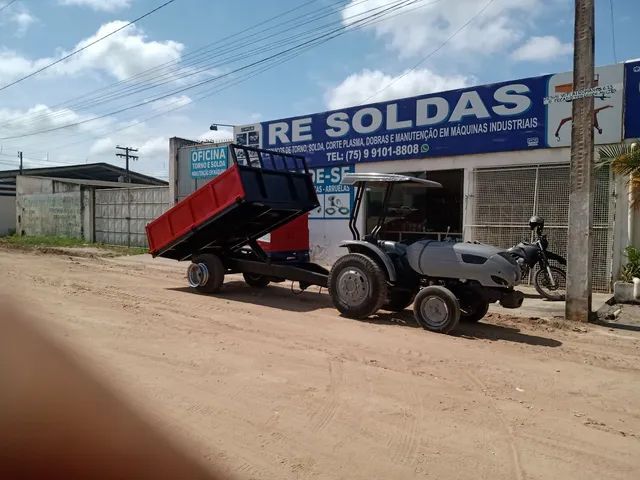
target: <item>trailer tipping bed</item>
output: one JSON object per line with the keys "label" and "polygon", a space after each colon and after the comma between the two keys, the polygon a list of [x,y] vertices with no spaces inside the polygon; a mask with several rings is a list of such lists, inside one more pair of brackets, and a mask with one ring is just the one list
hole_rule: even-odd
{"label": "trailer tipping bed", "polygon": [[208,252],[234,252],[244,246],[255,244],[257,239],[286,223],[314,209],[319,205],[312,179],[303,157],[233,144],[229,146],[229,155],[233,163],[231,167],[181,201],[159,217],[147,225],[146,230],[150,252],[154,257],[158,256],[179,260],[186,260],[199,253]]}

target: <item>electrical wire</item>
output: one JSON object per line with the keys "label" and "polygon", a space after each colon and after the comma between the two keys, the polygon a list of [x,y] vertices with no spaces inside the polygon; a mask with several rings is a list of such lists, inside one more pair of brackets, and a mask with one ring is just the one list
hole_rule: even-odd
{"label": "electrical wire", "polygon": [[457,29],[450,35],[437,47],[424,57],[421,59],[402,74],[395,78],[385,86],[370,96],[365,99],[362,103],[366,103],[393,85],[413,71],[438,52],[450,41],[486,11],[489,6],[495,2],[495,0],[490,0],[466,22]]}
{"label": "electrical wire", "polygon": [[[249,58],[274,49],[287,43],[278,44],[283,40],[291,40],[301,37],[301,34],[297,34],[259,48],[252,47],[260,41],[290,32],[292,28],[288,28],[254,41],[239,44],[232,42],[227,42],[232,48],[221,49],[225,44],[216,46],[213,56],[206,58],[188,62],[183,62],[179,66],[177,61],[165,62],[168,64],[172,63],[176,65],[173,70],[162,74],[159,78],[170,76],[167,81],[152,83],[148,81],[153,79],[144,80],[116,91],[91,98],[84,95],[78,98],[87,98],[81,102],[66,101],[50,108],[54,109],[64,106],[75,111],[92,108],[99,104],[144,92],[165,84],[175,82],[193,76],[201,74],[215,68],[219,68],[243,59]],[[197,70],[188,70],[182,75],[171,75],[176,71],[180,71],[212,58],[216,58],[230,52],[239,50],[244,47],[250,48],[249,53],[243,51],[234,57],[223,58],[219,63],[209,64]],[[14,124],[21,120],[40,120],[46,118],[54,118],[65,115],[69,112],[63,110],[56,112],[30,114],[15,118],[4,123],[0,127]],[[322,14],[304,22],[298,22],[295,28],[299,28],[335,12],[329,8],[329,13],[323,13],[327,8],[316,10],[310,13],[321,12]],[[129,78],[138,77],[155,70],[155,67]],[[277,26],[261,30],[250,36],[250,38],[262,32],[279,27]],[[282,23],[281,26],[304,17],[303,15]],[[305,32],[302,36],[309,36],[309,32]],[[362,3],[369,0],[361,0],[356,3]],[[329,6],[332,7],[341,2],[337,2]],[[236,37],[236,33],[226,38]],[[105,87],[95,92],[110,88]],[[260,26],[264,21],[255,25]],[[337,22],[332,22],[329,27]],[[117,82],[113,85],[122,84]]]}
{"label": "electrical wire", "polygon": [[[254,57],[263,52],[270,51],[287,44],[291,40],[299,40],[310,36],[315,32],[319,31],[326,27],[330,27],[345,20],[355,18],[386,7],[383,5],[352,16],[323,25],[307,31],[303,34],[295,34],[291,36],[263,46],[259,48],[253,48],[254,41],[234,47],[225,51],[215,53],[212,57],[218,57],[225,53],[247,46],[252,47],[249,53],[242,52],[233,57],[228,57],[217,63],[207,65],[201,69],[188,71],[187,73],[177,76],[173,75],[169,72],[160,76],[159,78],[170,76],[167,80],[150,84],[143,82],[126,87],[120,92],[108,93],[104,96],[91,99],[84,103],[68,105],[70,109],[77,110],[92,108],[98,105],[153,89],[165,84],[171,83],[188,77],[202,74],[211,69],[231,64],[244,59]],[[32,120],[57,117],[67,115],[68,111],[62,110],[58,112],[40,113],[26,119]],[[421,3],[425,0],[403,0],[389,6],[393,7],[404,7],[408,5]],[[428,4],[411,9],[406,9],[394,15],[385,15],[390,18],[444,0],[434,0]],[[317,16],[306,22],[298,23],[297,28],[310,22],[334,13],[332,12]],[[16,122],[23,117],[19,117],[0,125],[5,126]],[[288,28],[285,32],[277,32],[264,38],[269,38],[290,31]],[[361,0],[358,4],[368,0]],[[314,13],[322,10],[315,10]],[[386,18],[375,21],[382,21]]]}
{"label": "electrical wire", "polygon": [[[234,44],[231,40],[236,37],[253,29],[266,24],[276,19],[284,17],[301,8],[317,1],[318,0],[310,0],[297,7],[269,18],[221,39],[209,43],[183,55],[182,59],[168,61],[150,68],[124,79],[84,94],[54,105],[49,108],[54,109],[58,109],[62,107],[66,107],[76,110],[90,105],[92,96],[95,98],[95,94],[113,89],[119,86],[130,82],[137,79],[143,79],[141,83],[145,83],[153,78],[145,80],[144,77],[148,76],[152,73],[172,65],[178,70],[182,67],[190,66],[184,61],[188,58],[201,56],[207,53],[202,51],[215,45],[215,50],[217,51],[226,44]],[[38,119],[50,116],[52,114],[42,113],[37,114],[27,114],[13,119],[0,125],[5,126],[20,120],[27,119]],[[262,32],[279,27],[279,25],[278,25],[261,30],[249,36],[250,37],[254,36]],[[307,14],[303,14],[288,21],[283,23],[283,25],[301,19]],[[341,0],[326,7],[313,11],[312,13],[322,10],[325,10],[341,2]],[[76,102],[82,99],[90,99],[80,103]]]}
{"label": "electrical wire", "polygon": [[[295,57],[316,46],[312,44],[305,47],[300,51],[291,53],[286,57],[263,67],[250,74],[238,79],[232,79],[224,84],[219,85],[199,96],[193,101],[197,101],[211,96],[221,91],[243,82],[267,70],[275,67]],[[182,104],[179,100],[175,100],[169,104],[178,104],[177,106],[118,128],[103,132],[97,135],[91,135],[96,139],[124,130],[128,129],[138,124],[144,123],[149,120],[159,117],[176,110],[186,107],[188,104]],[[377,19],[369,19],[356,27],[350,29],[350,31],[354,31],[382,21],[392,16],[388,16]],[[81,144],[91,140],[86,138],[80,141],[57,146],[52,148],[55,150]],[[430,3],[436,3],[441,0],[436,0]]]}
{"label": "electrical wire", "polygon": [[614,59],[614,63],[617,64],[618,62],[617,58],[616,37],[615,32],[615,28],[614,9],[613,0],[610,0],[610,21],[611,25],[612,45],[613,55]]}
{"label": "electrical wire", "polygon": [[27,79],[32,77],[53,66],[60,63],[77,54],[87,49],[105,39],[115,34],[141,20],[149,16],[177,0],[167,0],[166,2],[111,32],[73,51],[57,60],[54,61],[26,75],[0,87],[0,92]]}
{"label": "electrical wire", "polygon": [[4,5],[0,7],[0,12],[4,11],[7,8],[17,1],[18,0],[10,0],[9,2]]}
{"label": "electrical wire", "polygon": [[[148,105],[152,103],[190,90],[230,76],[235,73],[241,72],[293,51],[317,41],[325,39],[322,43],[344,34],[344,30],[349,29],[363,21],[380,16],[386,12],[395,10],[399,7],[397,3],[392,6],[357,21],[348,26],[342,26],[286,49],[230,71],[169,92],[150,99],[120,108],[114,111],[75,122],[33,132],[10,136],[0,137],[0,139],[5,140],[28,137],[60,130],[81,125],[127,111],[133,109]],[[405,2],[399,2],[399,4],[403,3],[416,0],[405,0]]]}

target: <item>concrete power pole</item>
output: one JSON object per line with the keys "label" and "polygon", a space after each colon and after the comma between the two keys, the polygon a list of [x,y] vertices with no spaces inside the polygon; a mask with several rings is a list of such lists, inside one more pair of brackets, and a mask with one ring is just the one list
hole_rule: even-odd
{"label": "concrete power pole", "polygon": [[[592,297],[591,298],[592,248],[591,229],[592,219],[594,140],[593,115],[594,107],[592,96],[572,100],[572,123],[570,177],[569,222],[567,243],[568,247],[566,305],[565,316],[567,320],[587,322],[591,313]],[[594,83],[594,0],[575,0],[574,62],[573,77],[573,90],[578,91],[592,88]]]}
{"label": "concrete power pole", "polygon": [[19,173],[22,174],[23,172],[23,152],[21,151],[18,152],[19,164]]}
{"label": "concrete power pole", "polygon": [[137,160],[138,156],[131,155],[130,152],[137,152],[138,150],[134,148],[130,147],[126,147],[116,146],[116,149],[124,151],[126,153],[116,153],[116,157],[126,158],[126,175],[125,182],[130,183],[129,160]]}

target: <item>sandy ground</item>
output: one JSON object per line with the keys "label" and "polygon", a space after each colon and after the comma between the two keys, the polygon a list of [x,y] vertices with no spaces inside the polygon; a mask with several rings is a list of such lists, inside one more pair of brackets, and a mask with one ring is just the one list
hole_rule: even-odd
{"label": "sandy ground", "polygon": [[452,479],[632,479],[640,473],[640,333],[591,325],[560,328],[548,322],[510,318],[494,313],[478,326],[466,326],[455,336],[436,335],[415,327],[410,312],[381,316],[366,322],[340,318],[327,296],[313,291],[294,297],[286,284],[253,291],[237,278],[230,278],[217,296],[196,295],[185,288],[184,265],[143,256],[110,258],[51,255],[0,250],[0,289],[32,308],[47,327],[163,429],[179,438],[205,460],[217,463],[239,478],[274,479],[394,479],[417,478]]}

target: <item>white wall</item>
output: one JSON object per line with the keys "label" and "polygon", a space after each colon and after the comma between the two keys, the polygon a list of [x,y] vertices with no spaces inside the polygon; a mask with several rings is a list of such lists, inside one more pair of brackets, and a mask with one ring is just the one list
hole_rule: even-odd
{"label": "white wall", "polygon": [[349,230],[347,220],[316,220],[310,219],[309,224],[311,255],[312,262],[327,266],[332,265],[336,258],[345,253],[346,249],[339,247],[339,243],[344,240],[350,240],[352,236]]}
{"label": "white wall", "polygon": [[0,196],[0,235],[6,235],[15,231],[16,225],[16,198],[13,196]]}

